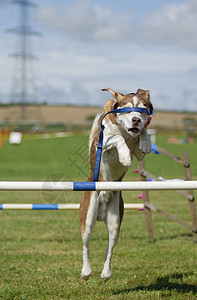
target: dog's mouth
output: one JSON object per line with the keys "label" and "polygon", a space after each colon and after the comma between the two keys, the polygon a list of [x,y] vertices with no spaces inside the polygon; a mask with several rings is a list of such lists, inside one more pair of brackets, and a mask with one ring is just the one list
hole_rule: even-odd
{"label": "dog's mouth", "polygon": [[136,127],[131,127],[133,128],[127,128],[127,131],[132,134],[137,134],[141,131]]}

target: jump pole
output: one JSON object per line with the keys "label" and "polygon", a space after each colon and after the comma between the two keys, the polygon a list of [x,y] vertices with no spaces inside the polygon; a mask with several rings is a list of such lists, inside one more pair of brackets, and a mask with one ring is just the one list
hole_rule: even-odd
{"label": "jump pole", "polygon": [[125,182],[50,182],[28,181],[0,181],[0,191],[61,191],[131,191],[158,190],[197,190],[197,181],[161,181],[163,182],[158,181],[152,182],[153,181],[147,182],[143,181],[143,182],[139,181]]}
{"label": "jump pole", "polygon": [[[0,204],[0,210],[78,210],[80,205],[78,204],[13,204],[9,204],[5,203],[7,204]],[[129,210],[144,210],[144,204],[136,203],[127,203],[125,204],[124,205],[124,209]]]}

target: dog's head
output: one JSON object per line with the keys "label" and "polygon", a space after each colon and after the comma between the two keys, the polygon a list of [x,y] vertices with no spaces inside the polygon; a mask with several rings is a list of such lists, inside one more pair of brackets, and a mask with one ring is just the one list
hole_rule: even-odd
{"label": "dog's head", "polygon": [[[150,101],[150,95],[148,90],[146,90],[138,89],[136,93],[132,93],[124,95],[121,93],[114,91],[113,90],[108,88],[109,89],[102,89],[102,91],[108,91],[112,94],[114,98],[113,109],[115,109],[127,107],[133,107],[144,108],[148,110],[149,114],[152,114],[153,108],[152,104]],[[133,111],[131,112],[121,113],[117,113],[117,118],[116,120],[118,125],[129,135],[133,137],[138,136],[144,129],[146,124],[147,124],[149,116],[148,114],[141,112]]]}

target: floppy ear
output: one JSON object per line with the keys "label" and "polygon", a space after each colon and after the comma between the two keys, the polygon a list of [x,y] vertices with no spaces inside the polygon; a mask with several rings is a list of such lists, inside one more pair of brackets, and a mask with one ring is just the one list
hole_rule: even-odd
{"label": "floppy ear", "polygon": [[143,96],[145,99],[150,100],[150,94],[149,90],[145,90],[139,89],[137,90],[137,94]]}
{"label": "floppy ear", "polygon": [[103,91],[107,91],[111,93],[113,97],[117,100],[117,102],[121,101],[124,96],[123,94],[113,90],[109,88],[105,88],[107,89],[100,89]]}

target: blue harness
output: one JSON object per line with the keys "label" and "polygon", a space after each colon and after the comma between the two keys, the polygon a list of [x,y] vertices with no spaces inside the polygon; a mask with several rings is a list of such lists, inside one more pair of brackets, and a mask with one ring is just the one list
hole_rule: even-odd
{"label": "blue harness", "polygon": [[97,148],[97,152],[95,162],[95,166],[94,171],[93,182],[98,181],[100,166],[102,152],[103,140],[103,132],[105,128],[105,127],[102,123],[104,119],[106,116],[107,115],[111,113],[118,113],[135,112],[146,113],[144,114],[152,115],[153,111],[151,114],[148,109],[144,108],[134,107],[125,107],[123,108],[115,109],[110,111],[105,114],[104,115],[101,120],[100,127],[99,142]]}

